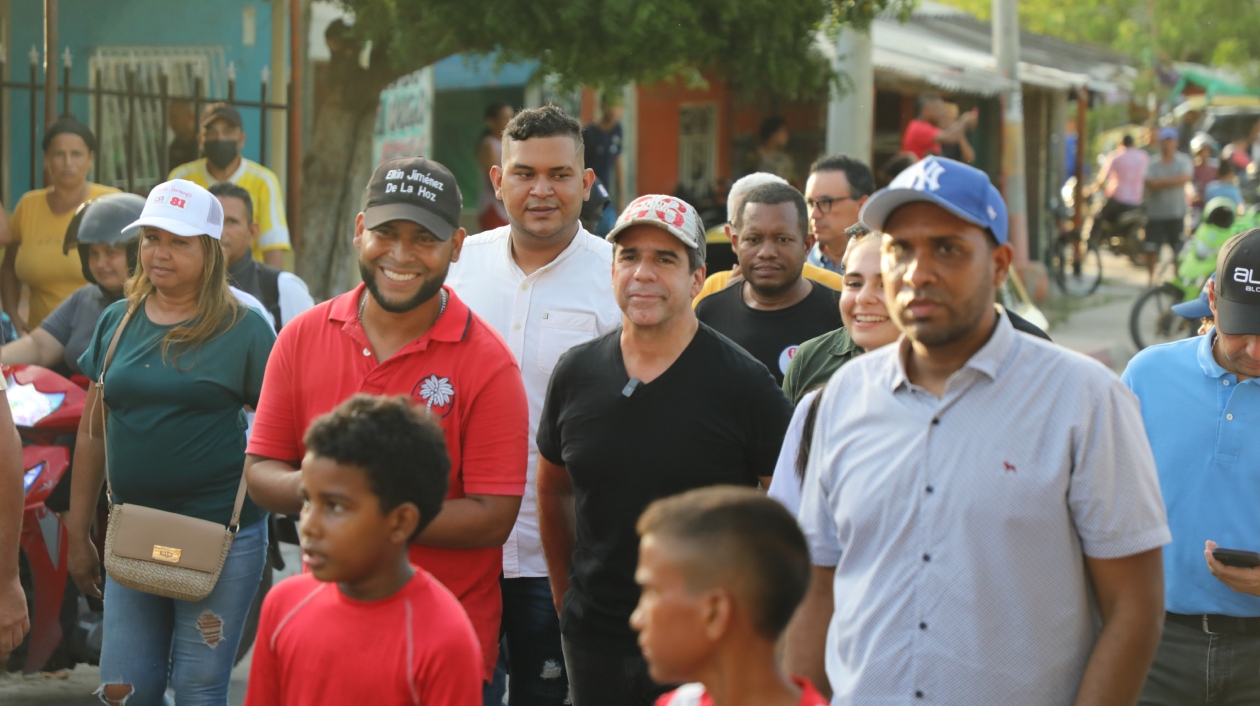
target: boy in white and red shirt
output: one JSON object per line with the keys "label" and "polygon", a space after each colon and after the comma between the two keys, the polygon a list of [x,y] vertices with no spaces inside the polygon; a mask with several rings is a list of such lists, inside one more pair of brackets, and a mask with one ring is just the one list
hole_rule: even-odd
{"label": "boy in white and red shirt", "polygon": [[811,570],[808,546],[794,518],[780,505],[754,489],[731,486],[716,486],[691,491],[652,503],[639,520],[640,547],[636,580],[642,592],[631,621],[654,682],[691,682],[657,699],[656,706],[729,706],[736,703],[764,706],[827,706],[827,701],[806,679],[786,676],[776,655],[776,644],[808,589]]}
{"label": "boy in white and red shirt", "polygon": [[262,608],[245,706],[316,706],[322,704],[371,704],[375,706],[479,706],[482,702],[483,659],[475,631],[459,601],[426,571],[409,563],[408,546],[440,510],[446,494],[450,467],[441,427],[418,418],[405,399],[357,395],[314,422],[305,437],[306,454],[301,466],[301,486],[304,502],[300,530],[304,562],[311,572],[284,580],[269,593]]}

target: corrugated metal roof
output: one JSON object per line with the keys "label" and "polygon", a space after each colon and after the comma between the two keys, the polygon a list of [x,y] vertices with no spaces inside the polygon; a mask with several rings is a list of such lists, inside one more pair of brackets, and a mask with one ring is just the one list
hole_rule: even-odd
{"label": "corrugated metal roof", "polygon": [[[894,18],[880,17],[872,24],[873,64],[877,70],[924,82],[943,91],[992,96],[1002,92],[1005,81],[998,73],[992,51],[991,26],[958,9],[925,0],[908,22],[902,23]],[[1075,44],[1025,31],[1021,33],[1021,83],[1053,90],[1070,90],[1083,85],[1093,91],[1113,93],[1128,85],[1136,74],[1127,57],[1108,50]],[[835,53],[830,41],[820,38],[820,44],[828,55]]]}

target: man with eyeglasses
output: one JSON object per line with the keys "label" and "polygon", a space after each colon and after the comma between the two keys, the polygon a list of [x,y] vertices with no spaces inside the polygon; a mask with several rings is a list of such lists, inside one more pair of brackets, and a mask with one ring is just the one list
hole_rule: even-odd
{"label": "man with eyeglasses", "polygon": [[844,231],[858,222],[860,209],[874,189],[874,177],[868,165],[847,155],[827,155],[818,159],[811,167],[805,191],[811,233],[817,241],[808,254],[807,263],[843,275],[842,258],[850,239]]}

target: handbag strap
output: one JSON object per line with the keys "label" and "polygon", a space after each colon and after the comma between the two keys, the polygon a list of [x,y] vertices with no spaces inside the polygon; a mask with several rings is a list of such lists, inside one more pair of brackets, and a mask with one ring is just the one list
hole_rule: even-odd
{"label": "handbag strap", "polygon": [[[97,381],[93,383],[96,389],[97,394],[93,409],[89,413],[89,438],[95,438],[92,432],[92,425],[95,419],[95,405],[100,404],[103,439],[105,447],[104,452],[104,461],[107,501],[112,508],[113,502],[112,484],[110,480],[106,407],[104,400],[104,389],[105,375],[112,361],[123,330],[139,306],[144,306],[142,301],[137,307],[130,307],[116,328],[106,352],[101,371]],[[238,529],[240,517],[246,495],[247,482],[243,467],[231,518],[228,528],[233,534]]]}

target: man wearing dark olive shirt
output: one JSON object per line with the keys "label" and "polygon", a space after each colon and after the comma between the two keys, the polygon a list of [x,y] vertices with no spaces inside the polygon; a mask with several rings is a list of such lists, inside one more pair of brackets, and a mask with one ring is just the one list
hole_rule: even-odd
{"label": "man wearing dark olive shirt", "polygon": [[768,183],[749,191],[734,221],[731,239],[744,281],[705,298],[695,307],[698,318],[742,347],[766,366],[780,385],[799,344],[840,327],[839,292],[802,277],[803,268],[814,239],[808,232],[809,211],[801,193],[788,184]]}

